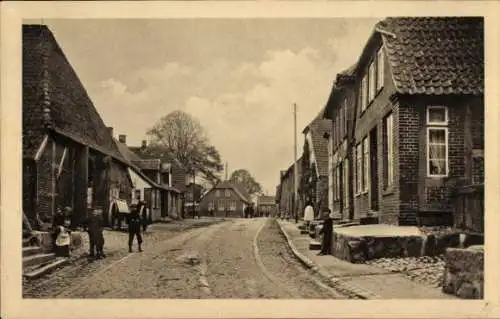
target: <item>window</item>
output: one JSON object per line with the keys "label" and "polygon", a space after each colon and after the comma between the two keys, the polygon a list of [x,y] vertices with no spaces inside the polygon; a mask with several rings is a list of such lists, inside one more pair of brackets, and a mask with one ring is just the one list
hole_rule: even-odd
{"label": "window", "polygon": [[367,98],[368,100],[367,90],[368,86],[367,85],[367,79],[366,74],[362,79],[360,91],[360,95],[361,113],[362,111],[363,113],[367,106]]}
{"label": "window", "polygon": [[235,200],[231,200],[233,201],[230,201],[230,211],[236,211],[237,202]]}
{"label": "window", "polygon": [[343,111],[344,109],[344,123],[345,121],[344,125],[346,133],[347,135],[348,133],[348,123],[347,106],[347,98],[344,98]]}
{"label": "window", "polygon": [[362,145],[360,142],[356,147],[356,174],[356,194],[360,194],[362,189],[362,168],[363,170],[362,161],[362,154],[363,156],[362,149]]}
{"label": "window", "polygon": [[385,65],[384,58],[383,47],[381,47],[378,52],[377,55],[377,91],[381,90],[383,88],[384,84],[384,69]]}
{"label": "window", "polygon": [[366,136],[363,140],[363,178],[364,176],[363,183],[363,191],[366,192],[368,191],[369,179],[369,140]]}
{"label": "window", "polygon": [[349,162],[347,158],[344,160],[344,164],[343,167],[344,167],[343,171],[344,175],[344,182],[343,180],[344,186],[344,207],[348,207],[349,203],[349,191],[348,187],[349,175]]}
{"label": "window", "polygon": [[340,130],[340,140],[342,140],[345,135],[344,126],[344,114],[342,106],[339,110],[340,116],[339,122]]}
{"label": "window", "polygon": [[214,210],[214,202],[212,201],[211,200],[208,204],[208,209],[210,210]]}
{"label": "window", "polygon": [[370,64],[369,69],[369,79],[368,98],[368,103],[370,103],[374,100],[376,93],[376,76],[377,76],[375,68],[375,61],[374,61]]}
{"label": "window", "polygon": [[384,173],[385,187],[388,188],[393,185],[394,175],[394,165],[393,161],[394,157],[393,150],[393,117],[392,113],[385,117],[384,122],[384,143],[383,147],[384,151]]}
{"label": "window", "polygon": [[429,176],[448,176],[448,165],[447,160],[448,154],[447,128],[433,128],[429,127],[428,130],[428,172]]}
{"label": "window", "polygon": [[427,122],[428,126],[427,131],[427,164],[428,176],[433,177],[441,177],[448,176],[448,128],[446,127],[448,123],[448,111],[446,107],[442,106],[431,106],[427,108]]}
{"label": "window", "polygon": [[337,139],[337,143],[338,145],[341,140],[340,125],[340,113],[341,112],[337,111],[336,122],[336,131]]}
{"label": "window", "polygon": [[230,190],[225,190],[225,195],[226,197],[230,197],[231,195],[231,194]]}
{"label": "window", "polygon": [[225,209],[224,200],[218,200],[218,210],[220,211],[224,211]]}
{"label": "window", "polygon": [[427,110],[427,124],[430,125],[447,125],[448,123],[448,115],[447,108],[443,106],[429,106]]}
{"label": "window", "polygon": [[215,195],[216,197],[220,197],[220,191],[218,190],[216,190]]}
{"label": "window", "polygon": [[336,169],[336,194],[335,198],[336,200],[340,200],[340,196],[341,178],[341,168],[339,164]]}
{"label": "window", "polygon": [[156,193],[155,201],[154,205],[154,209],[158,209],[160,205],[160,191],[156,189],[155,191]]}

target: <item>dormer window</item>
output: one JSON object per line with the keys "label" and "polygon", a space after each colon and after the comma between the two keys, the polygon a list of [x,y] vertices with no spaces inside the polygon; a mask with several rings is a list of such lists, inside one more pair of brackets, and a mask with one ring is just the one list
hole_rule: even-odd
{"label": "dormer window", "polygon": [[226,189],[225,191],[225,195],[226,197],[230,197],[231,195],[231,194],[230,190]]}
{"label": "dormer window", "polygon": [[220,197],[220,191],[218,190],[215,191],[215,196],[218,197]]}

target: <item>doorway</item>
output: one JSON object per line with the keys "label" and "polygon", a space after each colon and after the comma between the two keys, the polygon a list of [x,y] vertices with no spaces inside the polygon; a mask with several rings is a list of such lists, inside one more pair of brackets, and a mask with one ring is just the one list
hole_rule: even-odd
{"label": "doorway", "polygon": [[371,211],[378,211],[379,209],[378,174],[378,146],[377,129],[376,125],[370,132],[369,136],[370,146],[370,187]]}

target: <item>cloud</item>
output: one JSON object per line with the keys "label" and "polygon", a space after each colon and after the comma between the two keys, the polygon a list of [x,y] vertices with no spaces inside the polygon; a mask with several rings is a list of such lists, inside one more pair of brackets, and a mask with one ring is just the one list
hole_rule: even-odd
{"label": "cloud", "polygon": [[93,89],[92,95],[106,123],[114,126],[117,134],[127,134],[131,144],[138,144],[145,136],[145,132],[162,116],[176,109],[184,110],[197,118],[205,128],[211,141],[219,151],[224,161],[228,161],[230,171],[242,168],[248,169],[263,186],[265,190],[274,193],[276,185],[279,181],[279,171],[288,168],[293,162],[293,102],[298,105],[297,132],[297,151],[300,157],[303,141],[302,130],[324,107],[336,74],[354,62],[352,52],[359,52],[362,41],[346,41],[328,39],[322,48],[303,47],[295,50],[269,50],[261,61],[237,61],[215,60],[194,66],[168,61],[160,69],[143,68],[122,79],[110,79],[103,81]]}

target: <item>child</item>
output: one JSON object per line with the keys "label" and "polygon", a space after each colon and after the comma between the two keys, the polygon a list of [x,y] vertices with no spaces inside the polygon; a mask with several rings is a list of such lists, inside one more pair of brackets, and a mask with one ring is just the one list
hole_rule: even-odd
{"label": "child", "polygon": [[98,260],[99,259],[106,257],[103,251],[104,241],[103,232],[101,223],[102,213],[102,209],[94,209],[91,216],[87,220],[86,225],[87,231],[89,235],[90,246],[90,250],[89,254],[91,258],[95,256]]}
{"label": "child", "polygon": [[66,228],[62,226],[58,226],[57,233],[57,239],[56,237],[54,248],[55,246],[55,253],[57,257],[69,257],[70,255],[70,245],[71,239],[70,234]]}

